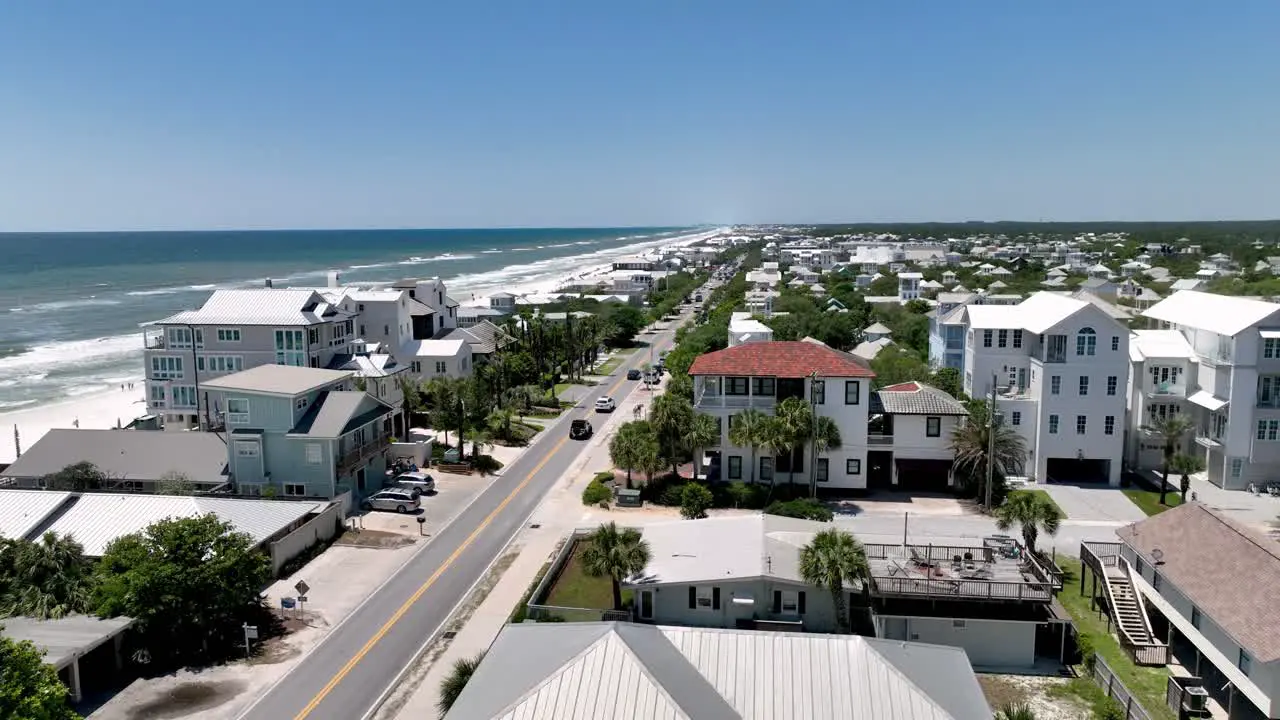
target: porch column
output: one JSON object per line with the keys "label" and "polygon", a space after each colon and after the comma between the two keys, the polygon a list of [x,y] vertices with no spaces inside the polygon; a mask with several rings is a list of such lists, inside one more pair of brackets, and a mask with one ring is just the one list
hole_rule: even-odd
{"label": "porch column", "polygon": [[69,687],[71,698],[73,702],[80,702],[82,698],[81,683],[78,663],[80,658],[75,658],[68,668]]}

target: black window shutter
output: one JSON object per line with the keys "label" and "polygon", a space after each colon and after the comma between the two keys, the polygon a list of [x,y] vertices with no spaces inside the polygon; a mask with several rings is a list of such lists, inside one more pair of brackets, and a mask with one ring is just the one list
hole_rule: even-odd
{"label": "black window shutter", "polygon": [[806,594],[803,590],[798,593],[798,613],[802,615],[806,613]]}
{"label": "black window shutter", "polygon": [[688,590],[688,601],[690,609],[696,609],[696,589],[694,586],[690,586]]}
{"label": "black window shutter", "polygon": [[713,587],[712,594],[712,607],[716,610],[720,609],[720,587]]}
{"label": "black window shutter", "polygon": [[773,596],[773,606],[772,613],[781,613],[781,606],[782,602],[781,591],[775,590]]}

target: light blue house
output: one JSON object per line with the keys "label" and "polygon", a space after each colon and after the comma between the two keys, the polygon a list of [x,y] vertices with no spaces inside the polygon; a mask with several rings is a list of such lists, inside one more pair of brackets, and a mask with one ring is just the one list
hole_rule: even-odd
{"label": "light blue house", "polygon": [[980,299],[976,293],[942,293],[938,295],[938,306],[929,316],[929,354],[931,366],[935,368],[948,367],[963,371],[965,342],[965,314],[964,309],[967,305]]}
{"label": "light blue house", "polygon": [[228,467],[238,493],[249,495],[276,495],[284,497],[333,498],[351,491],[353,500],[380,489],[386,468],[385,454],[390,444],[392,407],[365,392],[354,389],[353,372],[281,365],[264,365],[204,383],[201,389],[227,437]]}

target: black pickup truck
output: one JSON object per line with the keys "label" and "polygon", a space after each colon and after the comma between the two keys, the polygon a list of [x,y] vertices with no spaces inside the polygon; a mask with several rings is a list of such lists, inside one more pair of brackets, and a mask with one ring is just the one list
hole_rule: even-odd
{"label": "black pickup truck", "polygon": [[589,421],[582,419],[576,419],[571,421],[569,433],[571,439],[580,440],[585,440],[591,437],[593,430],[592,426]]}

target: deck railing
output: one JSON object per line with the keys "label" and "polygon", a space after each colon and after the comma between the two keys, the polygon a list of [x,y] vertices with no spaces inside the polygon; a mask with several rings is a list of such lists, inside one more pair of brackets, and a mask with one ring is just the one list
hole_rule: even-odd
{"label": "deck railing", "polygon": [[[905,575],[872,571],[871,580],[875,594],[884,595],[961,599],[1047,602],[1052,599],[1055,591],[1061,589],[1060,571],[1056,586],[1050,570],[1031,561],[1029,566],[1037,581],[1021,581]],[[999,562],[993,547],[933,545],[924,546],[877,544],[873,543],[863,546],[868,559],[898,560],[905,564],[920,561],[941,566],[952,563],[958,555],[964,563],[986,564]],[[1022,559],[1028,559],[1029,555],[1023,552]],[[967,554],[972,561],[964,559]],[[1010,559],[1005,562],[1017,562]]]}
{"label": "deck railing", "polygon": [[[1128,575],[1127,563],[1122,562],[1121,554],[1122,543],[1091,542],[1083,542],[1080,549],[1082,564],[1088,567],[1101,580],[1107,602],[1113,616],[1117,639],[1124,650],[1129,653],[1135,664],[1151,666],[1166,666],[1169,661],[1169,649],[1167,645],[1158,642],[1150,643],[1136,641],[1114,617],[1116,606],[1107,577],[1106,568],[1111,567],[1119,568]],[[1145,613],[1145,603],[1140,597],[1140,591],[1134,586],[1135,601],[1140,612]]]}
{"label": "deck railing", "polygon": [[340,459],[338,465],[340,473],[344,474],[349,470],[362,464],[366,460],[380,452],[385,451],[390,445],[390,436],[384,435],[357,447],[343,454]]}

